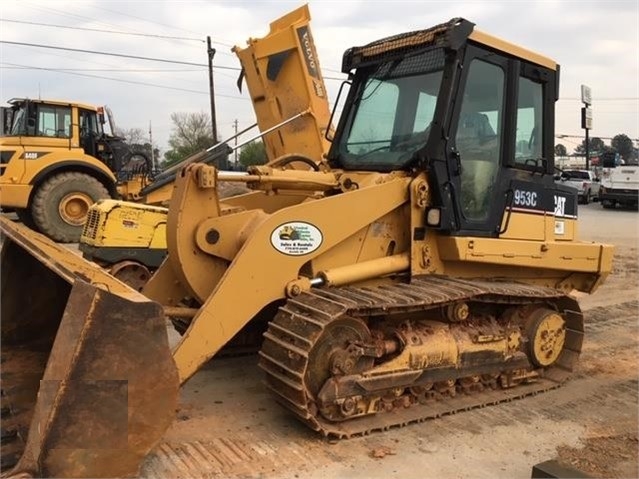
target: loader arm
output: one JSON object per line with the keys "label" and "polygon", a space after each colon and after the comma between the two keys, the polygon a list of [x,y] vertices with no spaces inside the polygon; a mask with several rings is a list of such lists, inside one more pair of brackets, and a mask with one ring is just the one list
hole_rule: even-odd
{"label": "loader arm", "polygon": [[[268,214],[244,215],[240,212],[219,218],[216,243],[211,245],[199,244],[195,241],[197,227],[213,221],[221,209],[216,204],[215,187],[200,187],[204,170],[213,175],[217,174],[214,168],[202,165],[196,165],[186,169],[177,181],[168,223],[180,224],[180,229],[168,227],[169,256],[158,272],[163,284],[173,284],[167,278],[167,269],[171,269],[176,280],[182,284],[193,284],[194,278],[198,278],[197,284],[216,284],[194,318],[174,353],[181,384],[189,379],[205,362],[211,358],[263,308],[276,300],[301,293],[301,288],[295,289],[303,265],[337,245],[374,221],[407,202],[411,178],[402,176],[390,177],[384,182],[349,192],[347,201],[339,194],[318,199],[309,199]],[[312,225],[321,233],[320,246],[305,254],[287,254],[275,248],[272,238],[282,226],[294,223]],[[246,223],[241,230],[251,231],[230,262],[213,254],[217,244],[221,243],[226,234],[236,237],[238,229],[233,216],[246,217]],[[144,292],[152,298],[154,278]],[[207,207],[189,207],[185,205],[202,205],[206,196],[211,203]],[[344,211],[344,201],[348,202],[348,213],[340,214],[335,212]],[[172,263],[171,258],[181,258]]]}

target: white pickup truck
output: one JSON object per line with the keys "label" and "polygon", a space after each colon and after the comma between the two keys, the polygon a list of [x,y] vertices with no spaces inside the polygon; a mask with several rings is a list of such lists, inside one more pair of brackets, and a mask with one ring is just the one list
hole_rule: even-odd
{"label": "white pickup truck", "polygon": [[599,200],[600,180],[596,178],[593,172],[588,170],[563,170],[560,175],[555,176],[556,182],[577,189],[579,203],[588,204],[592,200]]}
{"label": "white pickup truck", "polygon": [[604,208],[614,208],[617,204],[624,206],[637,207],[639,200],[639,166],[635,165],[622,165],[604,171],[604,175],[599,192],[599,198]]}

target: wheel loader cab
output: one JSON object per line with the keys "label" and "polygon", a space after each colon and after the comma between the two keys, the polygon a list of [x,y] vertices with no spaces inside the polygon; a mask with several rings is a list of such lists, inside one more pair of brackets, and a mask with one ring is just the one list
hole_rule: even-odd
{"label": "wheel loader cab", "polygon": [[5,120],[12,116],[10,127],[2,126],[9,133],[0,140],[1,159],[0,164],[0,207],[13,209],[23,223],[57,241],[78,242],[90,206],[100,199],[116,197],[131,200],[140,200],[140,191],[152,181],[152,163],[147,153],[127,144],[124,138],[105,134],[103,127],[104,119],[103,108],[81,103],[49,100],[13,99],[9,101],[12,115],[4,115]]}
{"label": "wheel loader cab", "polygon": [[70,139],[72,134],[72,109],[70,105],[66,105],[39,103],[27,100],[15,100],[12,106],[14,111],[13,116],[13,122],[10,133],[13,136],[41,137]]}
{"label": "wheel loader cab", "polygon": [[415,46],[418,33],[402,35],[378,45],[349,49],[344,56],[343,71],[352,74],[352,85],[335,139],[328,156],[332,166],[346,170],[391,171],[395,170],[428,171],[434,196],[437,222],[429,225],[451,235],[496,236],[505,233],[513,209],[528,210],[530,214],[554,212],[557,195],[561,204],[568,204],[573,215],[576,211],[572,194],[555,191],[553,180],[554,103],[557,97],[559,67],[550,60],[473,30],[473,24],[464,20],[449,23],[447,35],[433,35],[434,40]]}

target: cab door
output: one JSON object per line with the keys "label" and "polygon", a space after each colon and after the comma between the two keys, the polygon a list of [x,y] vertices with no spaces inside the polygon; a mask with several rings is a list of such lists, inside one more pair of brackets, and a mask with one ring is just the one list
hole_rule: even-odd
{"label": "cab door", "polygon": [[495,236],[499,231],[506,202],[505,192],[502,188],[503,165],[508,145],[508,128],[506,122],[507,106],[508,58],[469,44],[465,55],[463,73],[456,97],[450,135],[453,147],[448,150],[448,162],[453,194],[453,205],[459,229],[457,235]]}
{"label": "cab door", "polygon": [[[457,226],[456,235],[507,237],[518,239],[543,240],[546,234],[544,223],[546,215],[575,217],[574,198],[557,189],[553,179],[554,157],[554,106],[557,96],[557,71],[469,44],[463,63],[463,73],[459,81],[450,130],[452,147],[448,149],[447,161],[452,187],[453,206]],[[557,205],[567,206],[558,210]]]}

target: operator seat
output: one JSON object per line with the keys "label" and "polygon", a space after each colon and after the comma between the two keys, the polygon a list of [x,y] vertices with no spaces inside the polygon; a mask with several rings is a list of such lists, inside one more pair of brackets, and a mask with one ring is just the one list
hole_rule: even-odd
{"label": "operator seat", "polygon": [[484,143],[488,140],[494,138],[496,135],[486,114],[478,112],[471,112],[462,115],[457,136],[458,140],[463,139],[478,143],[479,144]]}

